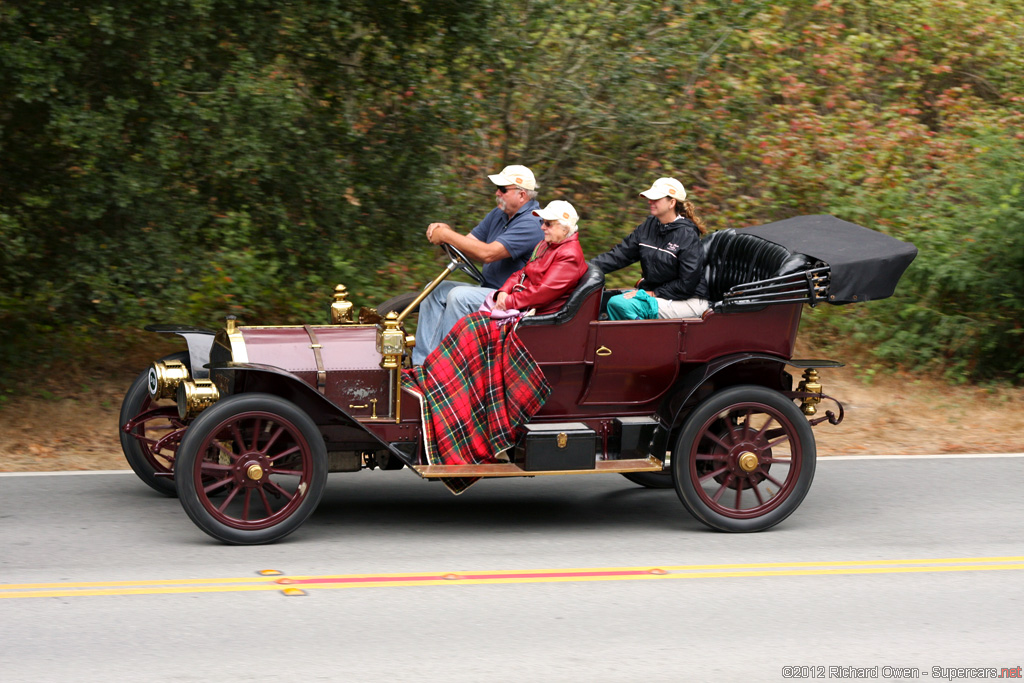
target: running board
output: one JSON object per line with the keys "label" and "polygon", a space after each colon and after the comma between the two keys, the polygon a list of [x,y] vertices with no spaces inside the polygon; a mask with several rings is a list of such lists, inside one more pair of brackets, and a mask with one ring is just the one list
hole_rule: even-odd
{"label": "running board", "polygon": [[527,471],[514,464],[507,463],[472,465],[427,465],[415,466],[411,468],[424,478],[479,477],[483,478],[496,477],[524,477],[554,475],[609,473],[658,472],[663,470],[664,462],[650,455],[646,459],[602,460],[596,461],[594,469],[588,469]]}

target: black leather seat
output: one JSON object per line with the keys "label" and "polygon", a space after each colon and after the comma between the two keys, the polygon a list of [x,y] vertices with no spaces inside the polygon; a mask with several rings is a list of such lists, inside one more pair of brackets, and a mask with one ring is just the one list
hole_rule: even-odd
{"label": "black leather seat", "polygon": [[757,236],[743,233],[730,228],[713,232],[704,237],[701,243],[704,251],[705,273],[709,290],[709,300],[713,308],[733,286],[799,272],[812,267],[812,260],[806,255],[793,253],[781,246]]}
{"label": "black leather seat", "polygon": [[583,305],[590,295],[603,289],[605,278],[603,272],[589,263],[588,268],[565,304],[557,312],[541,315],[529,316],[521,320],[520,325],[539,325],[562,324],[572,319]]}

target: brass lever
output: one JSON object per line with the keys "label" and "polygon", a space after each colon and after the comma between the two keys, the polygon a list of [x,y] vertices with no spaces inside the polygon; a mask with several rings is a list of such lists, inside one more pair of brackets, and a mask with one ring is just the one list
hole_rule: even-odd
{"label": "brass lever", "polygon": [[349,409],[364,409],[372,406],[371,419],[377,419],[376,406],[378,400],[375,398],[369,400],[369,404],[357,405],[353,404],[349,404]]}

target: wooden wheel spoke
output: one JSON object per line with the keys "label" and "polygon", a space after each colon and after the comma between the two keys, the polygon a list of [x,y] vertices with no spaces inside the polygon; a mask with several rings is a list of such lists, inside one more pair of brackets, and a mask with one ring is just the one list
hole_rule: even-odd
{"label": "wooden wheel spoke", "polygon": [[[228,476],[220,479],[208,485],[203,488],[204,493],[208,495],[230,483],[233,479],[229,474]],[[207,468],[203,467],[205,473]]]}
{"label": "wooden wheel spoke", "polygon": [[244,495],[243,506],[241,518],[244,520],[249,520],[250,503],[251,499],[252,489],[246,488]]}
{"label": "wooden wheel spoke", "polygon": [[731,450],[732,444],[724,441],[717,435],[710,432],[705,432],[704,436],[719,446],[726,451]]}
{"label": "wooden wheel spoke", "polygon": [[218,510],[222,515],[227,507],[235,497],[239,491],[243,487],[235,486],[227,496],[223,503],[219,506]]}
{"label": "wooden wheel spoke", "polygon": [[728,475],[725,479],[721,484],[721,485],[712,498],[712,502],[718,503],[719,499],[728,487],[728,485],[732,478],[732,475]]}
{"label": "wooden wheel spoke", "polygon": [[744,439],[748,438],[751,430],[751,419],[754,411],[753,408],[747,408],[745,415],[743,416],[742,429],[738,431]]}
{"label": "wooden wheel spoke", "polygon": [[259,452],[265,455],[270,449],[285,430],[283,426],[279,426],[278,428],[271,437],[263,449]]}
{"label": "wooden wheel spoke", "polygon": [[709,478],[713,478],[722,473],[726,472],[728,468],[724,466],[700,477],[699,480],[702,484],[708,480]]}
{"label": "wooden wheel spoke", "polygon": [[737,481],[735,501],[735,509],[741,509],[741,503],[742,493],[744,486],[746,482],[746,478],[742,477],[739,477],[735,480]]}
{"label": "wooden wheel spoke", "polygon": [[269,500],[263,487],[259,487],[259,493],[261,498],[268,517],[274,514],[271,503]]}
{"label": "wooden wheel spoke", "polygon": [[239,429],[238,421],[231,423],[231,430],[235,445],[236,445],[240,453],[246,451],[246,443]]}
{"label": "wooden wheel spoke", "polygon": [[253,425],[253,435],[252,442],[250,450],[256,452],[260,452],[258,448],[258,444],[260,433],[260,426],[261,422],[259,417],[255,417]]}
{"label": "wooden wheel spoke", "polygon": [[302,470],[289,470],[272,468],[268,468],[267,473],[271,474],[287,476],[296,476],[300,477],[304,474]]}
{"label": "wooden wheel spoke", "polygon": [[765,504],[761,494],[759,488],[755,485],[751,485],[751,489],[754,495],[757,500],[759,506]]}
{"label": "wooden wheel spoke", "polygon": [[726,461],[728,458],[728,453],[698,453],[694,456],[696,461]]}
{"label": "wooden wheel spoke", "polygon": [[273,456],[269,456],[270,462],[274,462],[281,458],[292,454],[301,450],[301,446],[297,445],[289,449]]}
{"label": "wooden wheel spoke", "polygon": [[771,449],[775,447],[781,443],[787,442],[791,439],[788,433],[779,438],[766,444],[765,449]]}
{"label": "wooden wheel spoke", "polygon": [[286,501],[290,501],[294,498],[294,494],[288,492],[275,482],[271,481],[267,481],[265,486],[272,489],[279,495],[283,497]]}
{"label": "wooden wheel spoke", "polygon": [[[760,441],[765,438],[767,434],[771,434],[768,430],[772,423],[776,421],[775,415],[768,415],[768,418],[765,423],[761,428],[754,437],[754,441]],[[766,437],[771,439],[771,436]]]}
{"label": "wooden wheel spoke", "polygon": [[780,482],[769,474],[766,474],[765,477],[767,480],[773,483],[781,489],[784,487],[784,483]]}
{"label": "wooden wheel spoke", "polygon": [[214,441],[213,444],[215,447],[228,456],[232,462],[237,459],[238,456],[230,449],[226,447],[219,441]]}

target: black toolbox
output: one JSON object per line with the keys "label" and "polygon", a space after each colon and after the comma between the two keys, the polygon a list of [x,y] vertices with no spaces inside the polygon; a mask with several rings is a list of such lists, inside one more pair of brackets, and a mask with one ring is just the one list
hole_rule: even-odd
{"label": "black toolbox", "polygon": [[523,470],[532,471],[555,470],[590,470],[595,469],[598,439],[596,432],[581,422],[564,423],[528,424],[524,426],[524,433],[515,447],[515,461]]}
{"label": "black toolbox", "polygon": [[[640,459],[647,458],[651,453],[654,437],[659,424],[657,418],[639,416],[637,417],[619,417],[615,419],[617,439],[613,439],[613,448],[617,445],[615,459]],[[664,459],[662,454],[658,459]]]}

